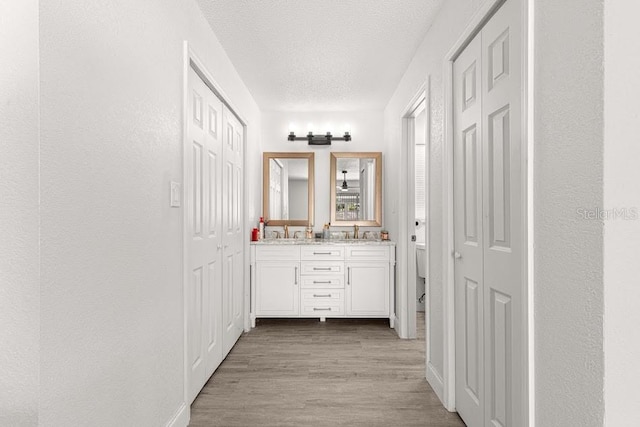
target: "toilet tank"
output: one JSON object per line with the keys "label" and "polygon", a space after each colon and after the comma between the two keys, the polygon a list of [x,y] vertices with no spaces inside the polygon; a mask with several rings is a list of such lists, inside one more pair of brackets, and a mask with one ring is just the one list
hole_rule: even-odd
{"label": "toilet tank", "polygon": [[416,253],[417,263],[416,261],[418,276],[424,279],[426,276],[426,250],[424,242],[417,242],[416,245]]}

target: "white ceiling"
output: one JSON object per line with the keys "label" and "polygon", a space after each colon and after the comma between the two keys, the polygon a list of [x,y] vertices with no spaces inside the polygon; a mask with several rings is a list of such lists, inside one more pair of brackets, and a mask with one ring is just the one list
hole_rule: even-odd
{"label": "white ceiling", "polygon": [[197,0],[204,14],[241,77],[263,111],[333,111],[382,110],[393,93],[417,48],[422,41],[443,0]]}

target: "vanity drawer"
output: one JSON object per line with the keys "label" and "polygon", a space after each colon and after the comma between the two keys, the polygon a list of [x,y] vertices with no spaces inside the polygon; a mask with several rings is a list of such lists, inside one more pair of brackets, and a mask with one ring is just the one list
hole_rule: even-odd
{"label": "vanity drawer", "polygon": [[320,317],[343,316],[345,312],[344,305],[344,301],[303,301],[301,305],[300,316],[305,317]]}
{"label": "vanity drawer", "polygon": [[292,245],[286,245],[274,244],[273,246],[269,245],[256,245],[256,261],[298,261],[300,258],[300,246]]}
{"label": "vanity drawer", "polygon": [[355,245],[351,246],[348,246],[346,252],[346,259],[349,260],[372,261],[376,260],[385,261],[389,261],[389,250],[390,246],[384,245],[377,246],[359,245]]}
{"label": "vanity drawer", "polygon": [[313,288],[336,289],[340,289],[344,288],[344,275],[334,276],[303,275],[301,277],[301,288]]}
{"label": "vanity drawer", "polygon": [[321,245],[309,245],[307,246],[303,246],[301,250],[301,259],[310,261],[317,260],[344,260],[344,255],[345,251],[343,246],[329,245],[319,246]]}
{"label": "vanity drawer", "polygon": [[332,303],[344,300],[344,290],[340,289],[303,289],[301,292],[301,297],[304,304],[316,302],[319,302],[319,304],[328,303]]}
{"label": "vanity drawer", "polygon": [[301,316],[316,317],[344,316],[344,305],[332,304],[326,304],[321,306],[309,305],[302,305]]}
{"label": "vanity drawer", "polygon": [[301,274],[304,275],[328,275],[326,274],[335,275],[344,274],[344,262],[333,262],[301,261]]}

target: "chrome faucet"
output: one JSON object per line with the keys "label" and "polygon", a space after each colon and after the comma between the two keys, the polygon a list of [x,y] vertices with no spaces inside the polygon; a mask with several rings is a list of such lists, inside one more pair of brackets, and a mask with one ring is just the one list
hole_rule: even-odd
{"label": "chrome faucet", "polygon": [[359,239],[359,227],[356,223],[356,225],[354,225],[354,239]]}
{"label": "chrome faucet", "polygon": [[289,229],[288,225],[285,224],[284,227],[284,238],[287,239],[289,238]]}

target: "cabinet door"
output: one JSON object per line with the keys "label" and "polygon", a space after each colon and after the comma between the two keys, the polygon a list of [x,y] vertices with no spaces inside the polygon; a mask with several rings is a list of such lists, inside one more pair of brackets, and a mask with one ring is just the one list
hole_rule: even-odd
{"label": "cabinet door", "polygon": [[347,266],[346,278],[347,316],[370,316],[385,317],[389,315],[389,266],[387,263],[357,262],[349,262]]}
{"label": "cabinet door", "polygon": [[259,316],[298,316],[299,312],[299,262],[277,262],[258,262],[256,265],[256,314]]}

